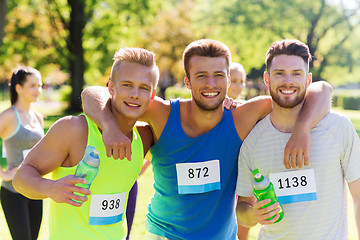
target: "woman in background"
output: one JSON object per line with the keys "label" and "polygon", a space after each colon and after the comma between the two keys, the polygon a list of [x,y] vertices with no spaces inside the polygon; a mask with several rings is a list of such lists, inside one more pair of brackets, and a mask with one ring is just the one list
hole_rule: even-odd
{"label": "woman in background", "polygon": [[241,64],[234,62],[233,61],[230,65],[231,84],[228,90],[228,96],[233,99],[238,99],[236,100],[244,101],[245,99],[246,79],[246,73],[243,66]]}
{"label": "woman in background", "polygon": [[18,168],[30,150],[44,135],[44,123],[42,115],[32,110],[31,103],[36,102],[42,91],[42,82],[40,72],[34,68],[28,67],[19,67],[13,71],[10,83],[10,93],[11,107],[7,109],[0,114],[0,135],[5,145],[7,156],[6,160],[7,164],[5,171],[0,167],[0,176],[2,180],[0,196],[3,211],[13,240],[18,240],[37,239],[41,223],[42,215],[42,200],[32,200],[27,198],[16,191],[12,185],[12,180]]}

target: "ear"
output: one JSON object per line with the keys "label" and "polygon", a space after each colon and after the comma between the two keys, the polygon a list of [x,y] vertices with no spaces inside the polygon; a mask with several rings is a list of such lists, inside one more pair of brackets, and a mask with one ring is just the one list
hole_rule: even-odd
{"label": "ear", "polygon": [[112,80],[109,80],[108,85],[108,90],[111,96],[112,94],[113,96],[114,90],[114,85]]}
{"label": "ear", "polygon": [[189,89],[191,90],[191,85],[190,81],[186,76],[184,79],[185,86]]}
{"label": "ear", "polygon": [[19,94],[20,90],[21,92],[22,87],[18,82],[15,86],[15,89],[18,94]]}
{"label": "ear", "polygon": [[228,85],[227,89],[229,89],[231,85],[231,77],[229,73],[228,78]]}
{"label": "ear", "polygon": [[156,95],[156,90],[155,88],[151,95],[151,101],[154,100],[154,99]]}
{"label": "ear", "polygon": [[269,77],[270,77],[268,72],[264,72],[263,76],[263,80],[265,85],[268,90],[269,88]]}
{"label": "ear", "polygon": [[308,87],[312,82],[312,73],[308,73],[306,87]]}

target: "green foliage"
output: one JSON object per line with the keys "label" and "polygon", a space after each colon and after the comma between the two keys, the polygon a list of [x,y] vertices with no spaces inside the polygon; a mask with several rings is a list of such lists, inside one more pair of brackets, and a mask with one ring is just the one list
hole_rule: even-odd
{"label": "green foliage", "polygon": [[166,85],[162,81],[170,81],[172,85],[183,80],[184,76],[184,71],[182,61],[182,54],[187,45],[192,41],[195,40],[192,25],[191,17],[193,4],[191,0],[186,0],[180,1],[173,5],[163,7],[165,8],[160,9],[157,15],[153,20],[150,25],[144,27],[144,28],[140,35],[140,46],[156,52],[157,62],[163,77],[160,79],[159,86]]}
{"label": "green foliage", "polygon": [[67,101],[67,103],[70,99],[71,95],[71,86],[69,85],[63,85],[63,87],[62,85],[58,91],[57,91],[59,96],[59,100],[62,101]]}
{"label": "green foliage", "polygon": [[335,107],[339,107],[346,110],[360,110],[360,91],[358,90],[340,90],[336,91],[333,97],[333,106]]}
{"label": "green foliage", "polygon": [[[259,70],[264,62],[264,56],[267,49],[274,41],[286,38],[296,38],[308,44],[314,57],[313,65],[311,64],[314,80],[325,79],[332,83],[338,79],[329,74],[324,75],[324,71],[331,72],[337,66],[343,68],[346,76],[351,74],[351,69],[355,69],[356,64],[359,68],[360,41],[359,43],[360,16],[357,9],[349,9],[346,5],[342,5],[323,0],[285,0],[281,1],[273,0],[242,1],[238,0],[220,1],[210,1],[209,7],[201,8],[208,0],[199,0],[199,13],[197,17],[198,28],[204,28],[208,37],[215,38],[223,41],[229,45],[233,53],[233,59],[243,64],[247,73],[251,69]],[[207,21],[201,21],[211,15]],[[255,78],[261,77],[259,73]]]}
{"label": "green foliage", "polygon": [[184,87],[179,87],[175,85],[175,86],[168,87],[165,91],[165,98],[168,99],[174,99],[178,98],[187,99],[191,98],[191,91],[188,89]]}
{"label": "green foliage", "polygon": [[[339,85],[349,82],[358,82],[360,73],[360,16],[358,8],[349,9],[343,0],[336,1],[318,0],[259,0],[253,1],[231,0],[224,1],[210,0],[173,0],[169,1],[153,0],[84,0],[85,8],[83,39],[85,66],[84,80],[87,85],[103,85],[107,82],[114,52],[121,47],[136,46],[147,48],[155,52],[161,73],[159,87],[163,89],[168,86],[182,81],[184,74],[182,59],[183,50],[191,41],[201,38],[212,38],[222,41],[228,45],[232,52],[234,61],[242,63],[251,80],[261,79],[266,49],[275,41],[284,38],[296,38],[308,44],[314,56],[312,70],[315,81],[322,78],[334,85]],[[17,64],[30,65],[40,70],[45,81],[74,83],[68,79],[71,68],[69,46],[69,24],[71,10],[67,0],[42,1],[38,0],[23,0],[21,1],[8,1],[7,19],[3,41],[0,51],[0,81],[5,82],[9,79],[10,72]]]}

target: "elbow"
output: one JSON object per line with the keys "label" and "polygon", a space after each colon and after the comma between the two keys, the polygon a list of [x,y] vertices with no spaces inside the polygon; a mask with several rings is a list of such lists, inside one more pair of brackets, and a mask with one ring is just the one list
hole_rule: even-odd
{"label": "elbow", "polygon": [[238,201],[236,208],[236,213],[237,219],[241,225],[248,227],[252,227],[258,224],[257,220],[253,217],[252,212],[253,209],[252,204],[248,203],[250,202]]}
{"label": "elbow", "polygon": [[319,81],[315,83],[318,88],[321,92],[325,92],[330,95],[332,95],[333,91],[333,89],[332,85],[325,81]]}
{"label": "elbow", "polygon": [[323,81],[323,87],[325,91],[326,91],[331,95],[333,92],[333,87],[327,82]]}

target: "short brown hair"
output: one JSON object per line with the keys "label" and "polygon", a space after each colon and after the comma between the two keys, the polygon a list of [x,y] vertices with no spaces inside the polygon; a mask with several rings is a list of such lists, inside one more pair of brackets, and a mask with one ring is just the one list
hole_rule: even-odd
{"label": "short brown hair", "polygon": [[283,39],[285,40],[278,41],[273,43],[272,45],[268,50],[266,54],[266,67],[268,72],[270,69],[273,58],[278,55],[293,55],[301,57],[309,68],[309,63],[312,59],[311,54],[309,50],[309,47],[304,43],[298,40],[294,39]]}
{"label": "short brown hair", "polygon": [[152,52],[148,50],[141,48],[137,48],[127,47],[125,48],[121,48],[116,52],[115,53],[113,58],[114,62],[112,66],[110,77],[110,81],[112,79],[113,73],[120,66],[121,62],[124,62],[135,63],[149,67],[153,68],[153,78],[155,79],[155,83],[154,87],[156,88],[159,78],[159,69],[156,63],[155,57],[155,53]]}
{"label": "short brown hair", "polygon": [[190,68],[189,64],[190,60],[193,56],[214,57],[225,57],[226,60],[227,72],[229,72],[229,68],[231,61],[231,53],[229,48],[223,43],[219,41],[210,39],[200,39],[189,44],[186,48],[183,54],[183,58],[185,73],[186,71],[186,75],[190,80]]}

